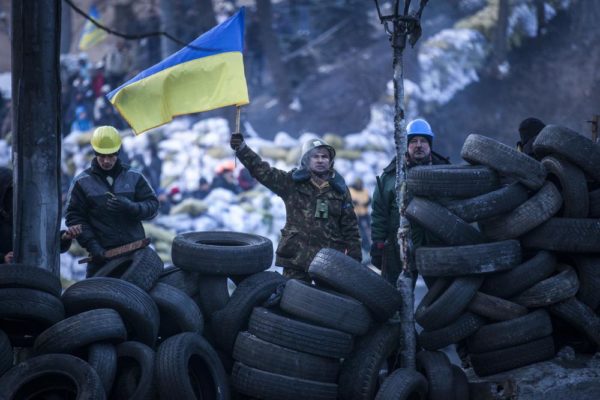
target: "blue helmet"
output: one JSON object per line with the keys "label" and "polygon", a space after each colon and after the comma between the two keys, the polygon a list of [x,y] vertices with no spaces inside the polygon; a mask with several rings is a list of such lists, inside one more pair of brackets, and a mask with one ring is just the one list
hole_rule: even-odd
{"label": "blue helmet", "polygon": [[407,125],[407,138],[409,141],[412,136],[424,136],[431,144],[433,140],[434,135],[429,124],[426,120],[422,119],[416,119],[412,121]]}

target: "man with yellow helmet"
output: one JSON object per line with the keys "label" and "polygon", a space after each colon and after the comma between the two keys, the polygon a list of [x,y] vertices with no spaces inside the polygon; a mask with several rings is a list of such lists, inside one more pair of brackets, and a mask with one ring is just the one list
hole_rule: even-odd
{"label": "man with yellow helmet", "polygon": [[121,146],[121,139],[117,130],[111,126],[100,126],[94,130],[91,142],[95,155],[90,167],[74,178],[68,193],[66,216],[66,226],[81,224],[83,229],[77,240],[90,253],[94,261],[87,266],[87,276],[93,275],[105,262],[104,254],[106,250],[145,238],[145,234],[141,221],[153,218],[157,212],[159,203],[155,193],[144,176],[119,160],[118,156]]}

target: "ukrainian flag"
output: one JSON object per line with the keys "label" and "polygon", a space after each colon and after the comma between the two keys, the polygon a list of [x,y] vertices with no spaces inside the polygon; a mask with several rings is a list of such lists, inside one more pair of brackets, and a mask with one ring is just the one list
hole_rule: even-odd
{"label": "ukrainian flag", "polygon": [[187,46],[150,68],[142,72],[107,95],[108,99],[118,110],[137,134],[171,121],[174,116],[206,111],[230,105],[241,105],[248,104],[249,100],[244,70],[242,53],[244,40],[244,8],[233,16],[196,39]]}
{"label": "ukrainian flag", "polygon": [[[90,21],[86,21],[82,33],[79,43],[79,49],[83,51],[87,50],[93,46],[99,43],[106,38],[107,34],[104,30],[100,29]],[[89,12],[89,16],[95,21],[100,22],[101,19],[100,14],[95,5],[91,5]]]}

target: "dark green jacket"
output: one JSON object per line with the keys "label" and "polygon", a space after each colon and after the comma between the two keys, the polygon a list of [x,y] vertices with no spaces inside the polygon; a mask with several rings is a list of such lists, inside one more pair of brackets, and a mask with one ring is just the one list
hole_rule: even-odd
{"label": "dark green jacket", "polygon": [[[342,177],[335,172],[328,186],[319,190],[310,180],[310,173],[303,169],[297,169],[287,172],[272,167],[247,146],[237,152],[238,157],[254,178],[283,199],[286,209],[286,225],[281,231],[281,238],[276,251],[276,265],[283,267],[306,271],[317,252],[323,248],[332,248],[347,254],[360,262],[362,258],[359,233],[350,193]],[[315,214],[318,202],[327,204],[327,218],[317,218]]]}

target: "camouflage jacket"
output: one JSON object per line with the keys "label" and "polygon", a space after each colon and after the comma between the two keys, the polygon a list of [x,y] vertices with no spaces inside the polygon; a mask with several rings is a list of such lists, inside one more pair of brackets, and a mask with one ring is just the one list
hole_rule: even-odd
{"label": "camouflage jacket", "polygon": [[237,156],[254,178],[284,200],[286,211],[286,225],[281,231],[281,238],[276,251],[276,265],[283,267],[306,271],[317,252],[322,248],[332,248],[347,254],[360,262],[362,258],[359,233],[350,193],[342,177],[335,172],[325,187],[319,188],[311,182],[310,173],[303,169],[296,169],[286,172],[272,167],[247,146],[237,151]]}

